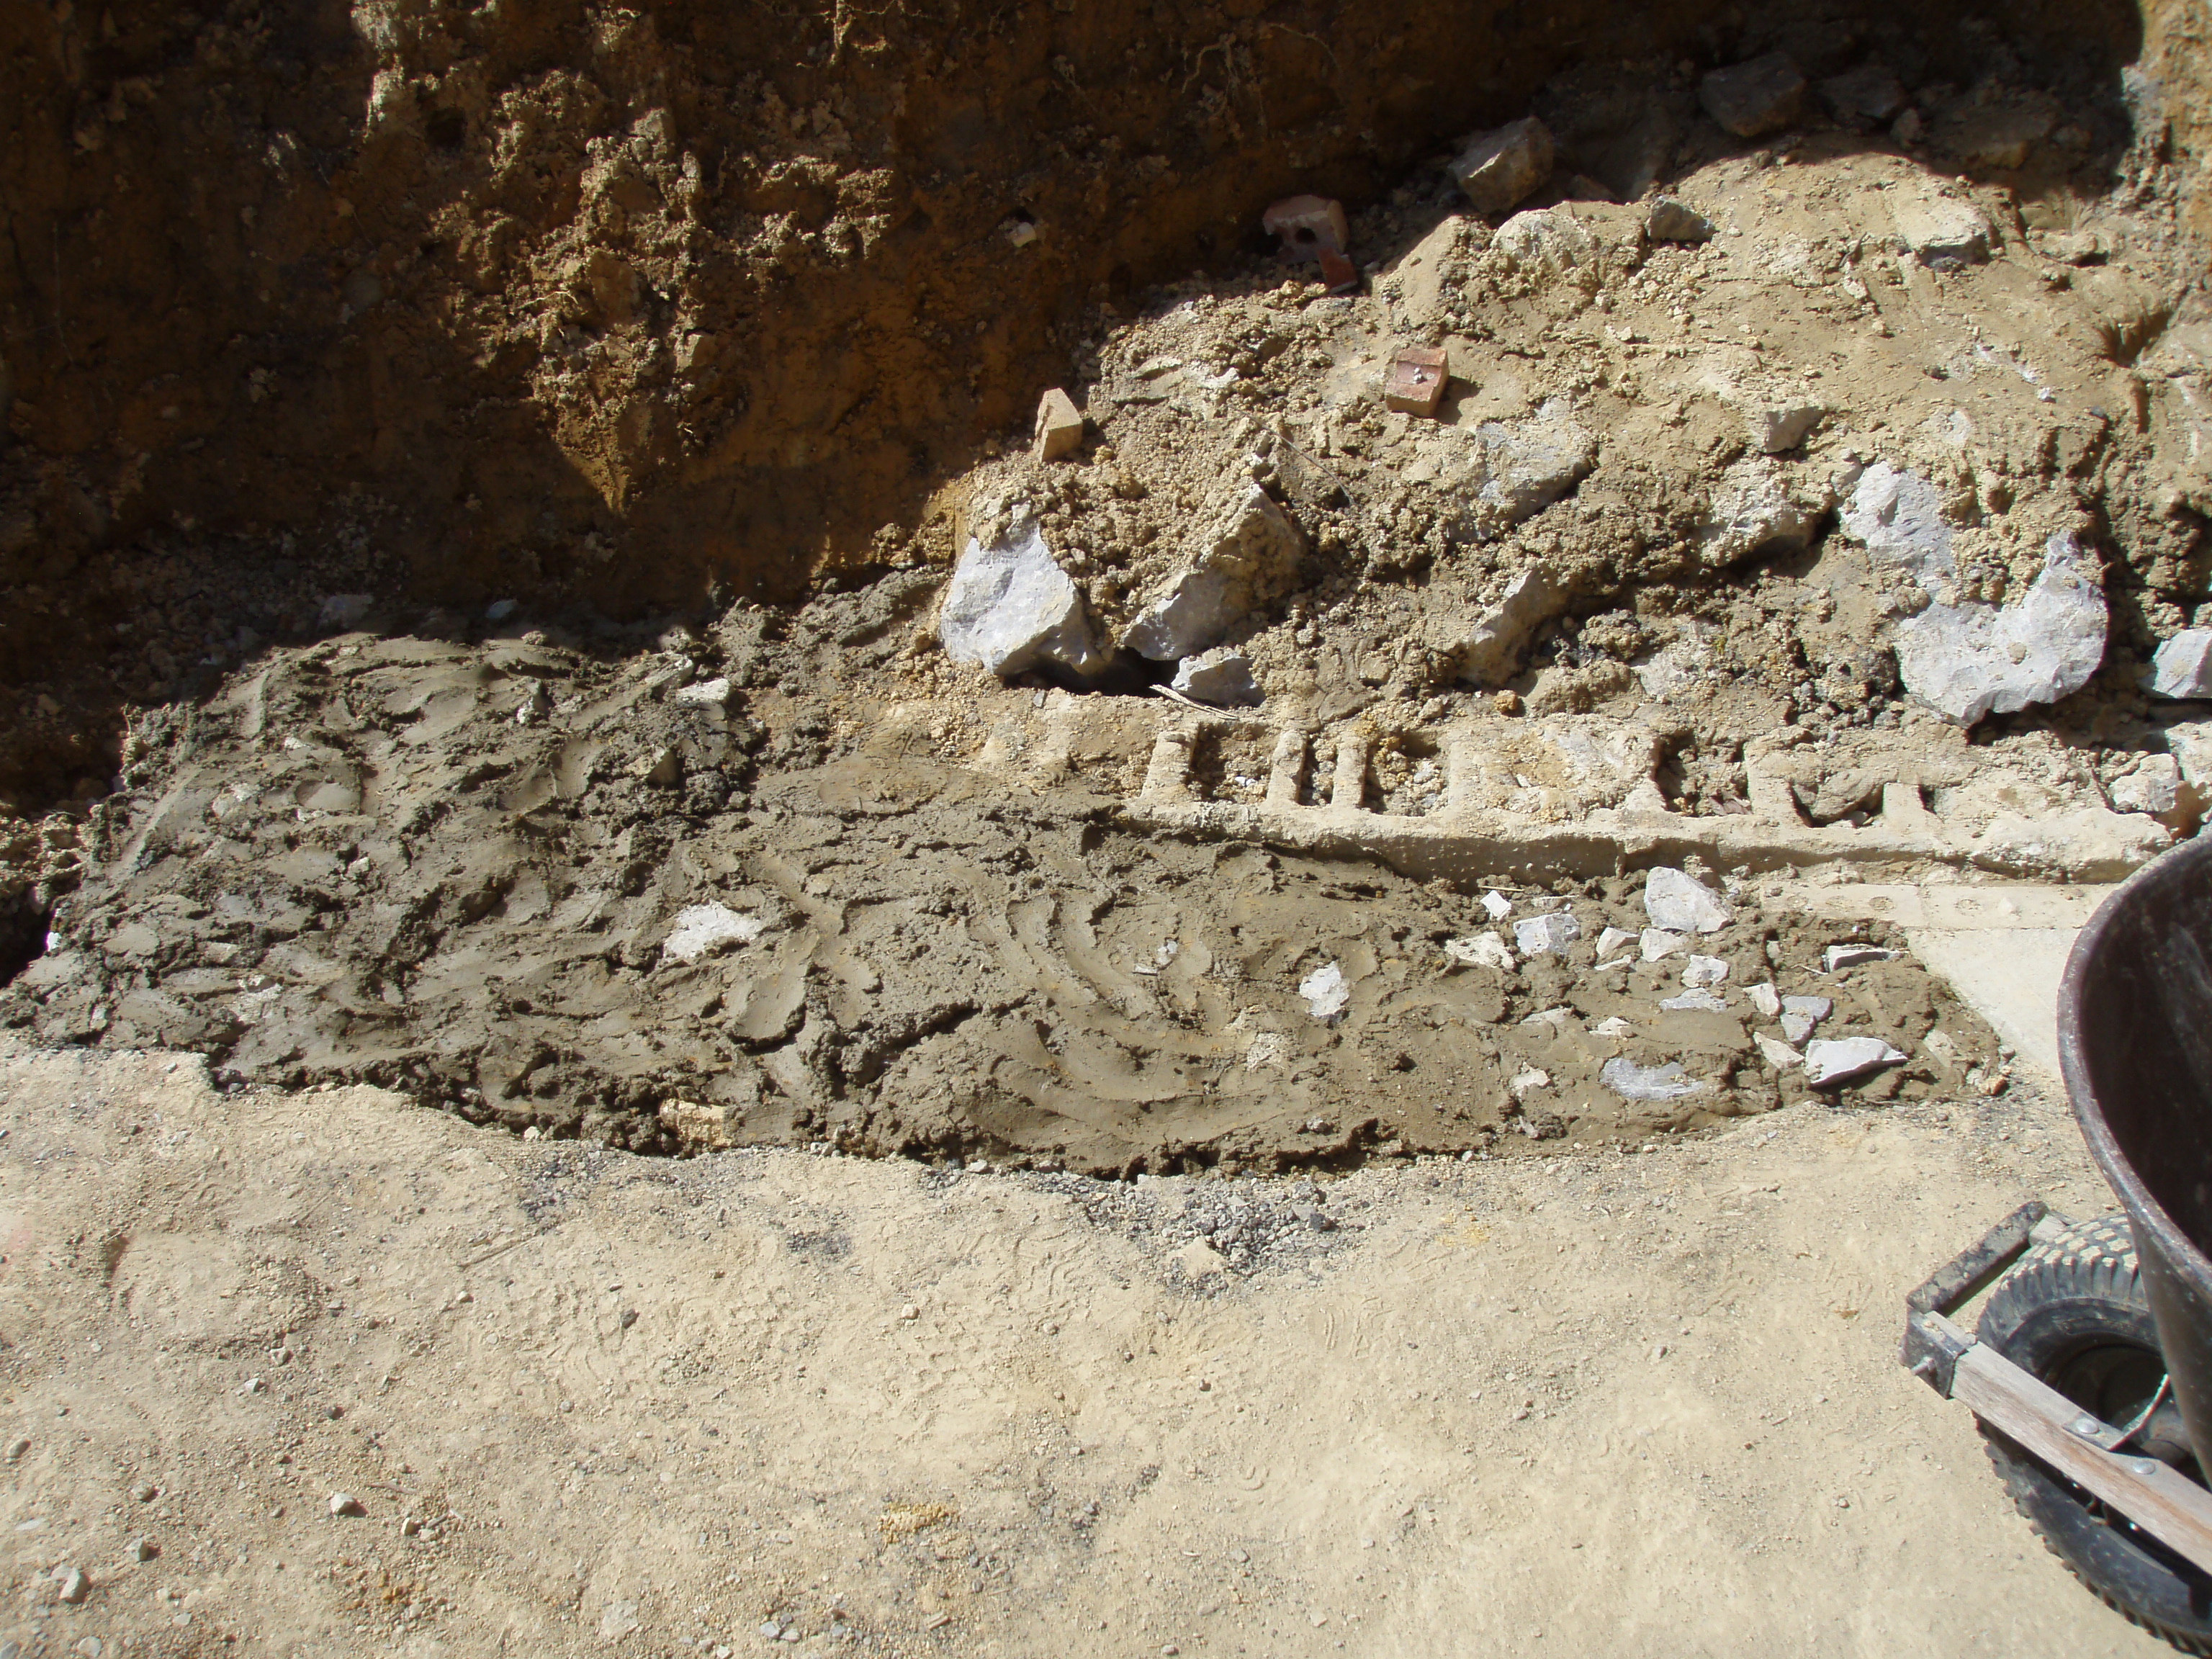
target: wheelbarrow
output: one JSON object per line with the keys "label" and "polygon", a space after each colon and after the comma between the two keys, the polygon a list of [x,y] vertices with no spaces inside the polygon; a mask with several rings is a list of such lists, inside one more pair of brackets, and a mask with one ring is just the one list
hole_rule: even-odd
{"label": "wheelbarrow", "polygon": [[[1908,1297],[1903,1364],[1946,1396],[1966,1402],[1978,1415],[1992,1460],[2021,1514],[2077,1577],[2118,1611],[2188,1652],[2212,1655],[2212,1494],[2204,1485],[2212,1443],[2212,837],[2189,842],[2136,872],[2101,905],[2076,941],[2059,992],[2058,1027],[2063,1082],[2091,1153],[2122,1205],[2122,1212],[2070,1224],[2035,1202],[2022,1206]],[[1994,1285],[1972,1334],[1948,1316]]]}

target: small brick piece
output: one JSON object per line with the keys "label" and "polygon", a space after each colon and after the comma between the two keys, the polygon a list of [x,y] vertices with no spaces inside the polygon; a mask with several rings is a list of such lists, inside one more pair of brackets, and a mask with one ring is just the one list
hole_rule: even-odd
{"label": "small brick piece", "polygon": [[1085,429],[1085,418],[1063,388],[1052,388],[1042,397],[1037,414],[1034,438],[1034,452],[1036,460],[1048,461],[1069,455],[1081,447]]}
{"label": "small brick piece", "polygon": [[1340,203],[1309,193],[1284,199],[1272,204],[1262,216],[1262,229],[1281,239],[1285,252],[1304,258],[1318,258],[1326,251],[1343,252],[1348,241],[1348,222]]}
{"label": "small brick piece", "polygon": [[1385,386],[1386,408],[1423,416],[1432,416],[1437,413],[1447,386],[1446,354],[1441,348],[1413,347],[1401,349],[1394,359]]}
{"label": "small brick piece", "polygon": [[1359,289],[1362,279],[1358,266],[1346,256],[1334,249],[1324,248],[1320,255],[1321,281],[1330,294],[1352,293]]}

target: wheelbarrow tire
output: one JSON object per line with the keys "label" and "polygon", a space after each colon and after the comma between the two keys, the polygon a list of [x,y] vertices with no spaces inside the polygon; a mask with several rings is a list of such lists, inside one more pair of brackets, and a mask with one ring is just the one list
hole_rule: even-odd
{"label": "wheelbarrow tire", "polygon": [[[2031,1250],[1992,1294],[1978,1323],[1978,1339],[2048,1384],[2060,1388],[2069,1367],[2087,1352],[2136,1348],[2157,1355],[2157,1336],[2126,1217],[2116,1214],[2078,1224]],[[2212,1577],[2134,1527],[1986,1424],[1982,1430],[1990,1455],[2019,1510],[2048,1547],[2083,1584],[2122,1615],[2187,1653],[2212,1656]]]}

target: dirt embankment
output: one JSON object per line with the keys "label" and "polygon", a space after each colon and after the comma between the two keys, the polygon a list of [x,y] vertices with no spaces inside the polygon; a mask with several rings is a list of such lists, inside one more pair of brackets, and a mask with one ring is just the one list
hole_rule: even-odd
{"label": "dirt embankment", "polygon": [[[0,791],[31,803],[106,783],[118,702],[178,695],[264,641],[312,629],[328,595],[356,591],[479,601],[502,591],[616,606],[744,591],[789,596],[818,565],[912,558],[931,488],[1068,372],[1100,306],[1160,277],[1244,262],[1261,204],[1294,186],[1371,202],[1437,141],[1522,112],[1534,88],[1580,58],[1713,64],[1782,46],[1817,74],[1875,43],[1909,79],[1971,81],[1990,39],[1900,8],[1742,9],[1278,4],[1159,9],[1087,7],[732,12],[694,3],[468,11],[422,3],[215,8],[16,6],[0,22],[0,198],[9,248],[0,264],[0,569],[17,599],[0,639]],[[2112,106],[2146,33],[2130,7],[2027,9],[2006,27],[2062,71],[2082,106]],[[1580,134],[1592,170],[1619,133]],[[2162,107],[2187,109],[2187,83],[2167,79]],[[2154,44],[2186,40],[2161,9]]]}

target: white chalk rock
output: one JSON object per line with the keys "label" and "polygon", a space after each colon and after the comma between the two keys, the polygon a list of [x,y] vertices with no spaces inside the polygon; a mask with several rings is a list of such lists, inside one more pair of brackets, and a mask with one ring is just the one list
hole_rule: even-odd
{"label": "white chalk rock", "polygon": [[1607,1061],[1600,1070],[1601,1081],[1626,1101],[1661,1102],[1691,1097],[1711,1091],[1712,1085],[1687,1077],[1680,1061],[1670,1061],[1658,1066],[1640,1066],[1621,1056]]}
{"label": "white chalk rock", "polygon": [[1730,968],[1725,960],[1708,956],[1693,954],[1689,957],[1681,981],[1686,989],[1709,988],[1721,984],[1728,978]]}
{"label": "white chalk rock", "polygon": [[1815,1040],[1805,1045],[1804,1061],[1808,1080],[1815,1087],[1827,1087],[1852,1080],[1882,1067],[1903,1062],[1907,1055],[1877,1037],[1862,1036],[1835,1040]]}
{"label": "white chalk rock", "polygon": [[1461,678],[1479,687],[1493,687],[1518,673],[1523,650],[1536,628],[1563,612],[1568,595],[1540,566],[1522,571],[1515,578],[1498,603],[1488,608],[1468,636],[1459,643],[1455,652]]}
{"label": "white chalk rock", "polygon": [[1534,415],[1511,422],[1486,422],[1474,428],[1455,468],[1448,468],[1439,482],[1462,497],[1459,532],[1472,539],[1492,540],[1555,501],[1592,471],[1597,458],[1597,441],[1562,401],[1553,398]]}
{"label": "white chalk rock", "polygon": [[2168,699],[2212,700],[2212,629],[2191,628],[2180,632],[2158,645],[2146,686],[2152,696]]}
{"label": "white chalk rock", "polygon": [[1200,653],[1214,646],[1243,617],[1292,586],[1304,549],[1304,536],[1285,509],[1255,483],[1237,491],[1207,522],[1198,538],[1200,550],[1192,564],[1146,605],[1123,635],[1123,644],[1152,660],[1172,661]]}
{"label": "white chalk rock", "polygon": [[2069,534],[2059,534],[2047,542],[2045,567],[2018,603],[1999,608],[1980,604],[1936,605],[1897,624],[1896,649],[1900,680],[1915,697],[1955,724],[1969,728],[1986,714],[2057,701],[2085,687],[2103,661],[2108,625],[2100,564]]}
{"label": "white chalk rock", "polygon": [[1729,924],[1733,913],[1721,895],[1678,869],[1656,866],[1648,872],[1644,897],[1647,915],[1655,928],[1680,933],[1709,933],[1719,931]]}
{"label": "white chalk rock", "polygon": [[1491,889],[1483,895],[1481,902],[1486,913],[1493,921],[1502,921],[1510,915],[1514,902],[1499,890]]}
{"label": "white chalk rock", "polygon": [[1770,982],[1760,982],[1747,988],[1747,997],[1761,1017],[1770,1019],[1777,1018],[1781,1011],[1781,1002],[1775,987]]}
{"label": "white chalk rock", "polygon": [[1255,707],[1264,702],[1264,695],[1254,675],[1250,661],[1243,651],[1219,647],[1182,659],[1170,687],[1196,701],[1217,707]]}
{"label": "white chalk rock", "polygon": [[1455,962],[1471,966],[1487,966],[1505,973],[1515,972],[1518,964],[1501,936],[1494,931],[1486,931],[1476,936],[1446,939],[1443,950]]}
{"label": "white chalk rock", "polygon": [[[1823,958],[1823,972],[1832,974],[1844,968],[1899,959],[1902,953],[1893,949],[1866,945],[1838,944],[1826,948]],[[1790,1003],[1785,1000],[1785,1009]]]}
{"label": "white chalk rock", "polygon": [[1676,997],[1662,1000],[1659,1005],[1662,1009],[1671,1012],[1725,1012],[1726,1007],[1725,1000],[1713,991],[1701,988],[1688,989]]}
{"label": "white chalk rock", "polygon": [[1866,547],[1877,561],[1906,568],[1924,587],[1954,568],[1951,528],[1942,514],[1941,495],[1933,484],[1912,472],[1879,461],[1861,472],[1839,513],[1839,526],[1846,537]]}
{"label": "white chalk rock", "polygon": [[971,538],[949,585],[939,624],[939,637],[949,655],[1008,678],[1032,669],[1054,665],[1082,678],[1091,678],[1107,668],[1111,656],[1097,646],[1083,592],[1055,561],[1036,520],[1023,516],[1010,527],[1005,539],[988,545]]}
{"label": "white chalk rock", "polygon": [[733,910],[719,903],[711,902],[685,908],[678,912],[661,948],[664,957],[687,963],[730,947],[754,943],[766,930],[766,922],[759,917]]}
{"label": "white chalk rock", "polygon": [[1523,270],[1540,270],[1558,277],[1581,270],[1592,270],[1598,264],[1603,249],[1596,236],[1565,207],[1516,212],[1497,229],[1492,246]]}
{"label": "white chalk rock", "polygon": [[1788,1043],[1777,1039],[1764,1032],[1754,1033],[1754,1041],[1761,1054],[1778,1070],[1791,1069],[1804,1063],[1802,1055]]}
{"label": "white chalk rock", "polygon": [[1516,945],[1524,957],[1560,953],[1571,944],[1582,936],[1582,928],[1577,920],[1570,912],[1561,911],[1521,921],[1515,924]]}
{"label": "white chalk rock", "polygon": [[1610,1039],[1625,1039],[1634,1036],[1637,1029],[1622,1017],[1611,1016],[1589,1029],[1592,1035]]}
{"label": "white chalk rock", "polygon": [[1644,962],[1655,962],[1684,951],[1687,946],[1689,936],[1686,932],[1646,927],[1639,935],[1640,953]]}
{"label": "white chalk rock", "polygon": [[1597,959],[1602,963],[1613,957],[1619,952],[1637,942],[1638,935],[1631,931],[1608,926],[1601,931],[1597,939],[1595,948]]}
{"label": "white chalk rock", "polygon": [[1808,545],[1821,519],[1833,503],[1827,489],[1793,478],[1782,465],[1764,455],[1742,459],[1725,469],[1711,493],[1705,517],[1697,533],[1702,560],[1711,568],[1725,568],[1756,553],[1795,551]]}
{"label": "white chalk rock", "polygon": [[1338,963],[1331,962],[1316,969],[1298,984],[1298,994],[1306,1000],[1312,1017],[1324,1021],[1333,1019],[1349,1006],[1349,988]]}

